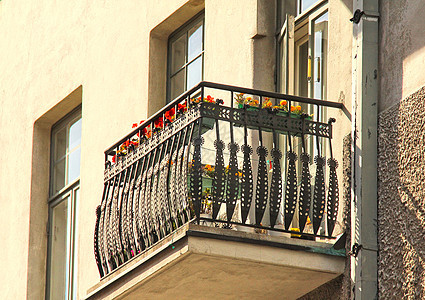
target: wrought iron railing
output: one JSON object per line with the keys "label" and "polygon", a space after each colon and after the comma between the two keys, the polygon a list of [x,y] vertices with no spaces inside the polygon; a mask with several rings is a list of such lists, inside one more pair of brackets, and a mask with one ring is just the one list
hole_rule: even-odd
{"label": "wrought iron railing", "polygon": [[[229,227],[236,225],[289,233],[297,232],[304,237],[331,237],[334,230],[338,208],[338,186],[336,174],[337,162],[333,157],[331,144],[333,119],[322,123],[324,108],[341,108],[343,104],[206,82],[202,82],[167,105],[111,147],[105,153],[104,190],[101,203],[98,207],[95,234],[95,255],[101,278],[125,262],[154,244],[190,220]],[[222,99],[214,100],[215,95],[225,99],[228,106],[224,106]],[[324,151],[328,152],[329,156],[327,169]],[[313,172],[310,171],[312,155],[314,156]],[[308,114],[308,110],[315,112],[314,117]]]}

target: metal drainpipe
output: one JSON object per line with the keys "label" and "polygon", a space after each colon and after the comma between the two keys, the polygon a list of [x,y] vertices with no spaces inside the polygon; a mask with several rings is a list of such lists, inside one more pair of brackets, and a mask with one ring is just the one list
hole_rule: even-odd
{"label": "metal drainpipe", "polygon": [[377,222],[377,110],[379,86],[378,67],[378,60],[379,0],[353,0],[353,10],[358,12],[353,15],[353,50],[352,77],[353,81],[352,132],[352,151],[353,155],[352,168],[352,193],[351,210],[352,214],[351,221],[351,246],[360,245],[351,257],[351,277],[353,285],[353,296],[357,299],[377,299],[378,295]]}

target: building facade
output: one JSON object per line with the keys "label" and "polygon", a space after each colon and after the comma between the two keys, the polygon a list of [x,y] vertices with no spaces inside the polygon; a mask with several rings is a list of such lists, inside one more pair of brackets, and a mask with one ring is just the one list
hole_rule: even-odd
{"label": "building facade", "polygon": [[423,169],[424,78],[424,5],[421,1],[333,0],[210,0],[33,2],[0,0],[0,53],[4,54],[0,62],[0,149],[0,228],[2,265],[0,294],[2,299],[203,298],[366,299],[420,299],[425,297]]}

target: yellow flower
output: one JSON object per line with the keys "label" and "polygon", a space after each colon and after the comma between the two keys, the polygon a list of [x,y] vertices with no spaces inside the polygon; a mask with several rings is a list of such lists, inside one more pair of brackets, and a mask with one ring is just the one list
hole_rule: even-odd
{"label": "yellow flower", "polygon": [[297,107],[295,108],[297,111],[301,111],[301,106],[297,105],[299,106],[295,106]]}

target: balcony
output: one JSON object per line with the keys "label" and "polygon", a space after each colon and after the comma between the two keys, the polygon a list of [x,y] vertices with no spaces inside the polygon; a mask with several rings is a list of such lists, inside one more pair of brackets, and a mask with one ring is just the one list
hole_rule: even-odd
{"label": "balcony", "polygon": [[[209,271],[222,267],[238,275],[224,277],[228,282],[236,281],[242,268],[250,280],[259,280],[257,272],[272,272],[300,280],[281,281],[282,287],[296,289],[293,295],[302,295],[342,273],[345,253],[333,246],[337,237],[342,233],[337,219],[339,198],[337,172],[338,163],[332,152],[334,118],[323,123],[327,108],[341,109],[343,104],[206,82],[202,82],[170,103],[115,144],[105,152],[104,191],[101,203],[98,207],[94,241],[95,258],[102,279],[98,286],[93,288],[90,295],[94,295],[117,280],[112,277],[127,276],[136,269],[145,274],[132,288],[133,296],[138,294],[137,285],[166,265],[160,257],[169,256],[183,267],[193,268],[191,277],[203,271],[199,260],[209,260]],[[160,275],[176,278],[180,276],[176,269]],[[182,287],[191,280],[187,274],[181,278]],[[144,289],[155,288],[155,279],[151,279]],[[257,271],[248,268],[257,263],[262,264]]]}

